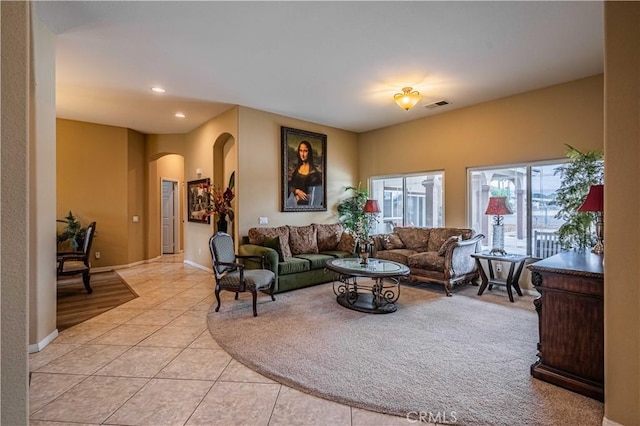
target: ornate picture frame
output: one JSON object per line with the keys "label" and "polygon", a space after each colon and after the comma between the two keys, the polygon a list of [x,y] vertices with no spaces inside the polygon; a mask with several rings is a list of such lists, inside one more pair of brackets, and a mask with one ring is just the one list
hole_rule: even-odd
{"label": "ornate picture frame", "polygon": [[281,164],[282,168],[281,185],[281,211],[286,212],[321,211],[327,211],[326,196],[326,189],[327,135],[281,126]]}
{"label": "ornate picture frame", "polygon": [[187,217],[189,222],[195,222],[199,223],[210,224],[210,215],[205,215],[207,199],[206,195],[203,195],[204,187],[210,185],[210,178],[204,178],[187,182]]}

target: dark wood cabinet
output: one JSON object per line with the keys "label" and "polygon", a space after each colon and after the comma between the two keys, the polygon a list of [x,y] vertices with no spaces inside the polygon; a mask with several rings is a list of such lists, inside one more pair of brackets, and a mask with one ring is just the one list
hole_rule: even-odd
{"label": "dark wood cabinet", "polygon": [[603,295],[604,278],[603,256],[586,251],[577,251],[573,250],[559,254],[528,265],[532,273],[532,281],[541,295],[534,303],[539,319],[539,328],[538,359],[531,367],[532,376],[598,400],[604,401],[604,340]]}

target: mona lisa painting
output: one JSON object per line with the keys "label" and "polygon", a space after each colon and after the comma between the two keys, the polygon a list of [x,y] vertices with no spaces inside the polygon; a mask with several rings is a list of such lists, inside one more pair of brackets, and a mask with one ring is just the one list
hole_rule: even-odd
{"label": "mona lisa painting", "polygon": [[327,135],[290,128],[282,126],[281,131],[282,155],[282,212],[311,211],[326,211],[326,155]]}

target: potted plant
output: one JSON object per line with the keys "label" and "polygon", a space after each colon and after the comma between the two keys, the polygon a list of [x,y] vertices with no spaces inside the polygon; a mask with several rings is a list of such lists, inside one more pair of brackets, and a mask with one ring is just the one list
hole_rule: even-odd
{"label": "potted plant", "polygon": [[582,249],[593,246],[596,242],[592,227],[596,220],[595,212],[577,212],[589,191],[591,185],[603,184],[604,174],[604,166],[603,153],[599,151],[582,152],[567,144],[567,155],[570,161],[555,170],[555,174],[561,174],[561,187],[557,190],[556,201],[560,209],[554,218],[564,220],[564,224],[559,227],[558,238],[562,249],[569,249],[573,248]]}
{"label": "potted plant", "polygon": [[87,229],[82,227],[80,223],[70,210],[69,213],[64,219],[57,220],[57,222],[66,224],[61,233],[57,235],[57,244],[59,245],[67,241],[68,241],[71,248],[76,252],[81,247],[84,242],[84,238],[86,230]]}
{"label": "potted plant", "polygon": [[364,212],[364,207],[369,197],[368,189],[361,189],[360,182],[358,187],[347,186],[344,191],[353,191],[353,196],[338,203],[337,209],[339,216],[339,221],[344,227],[346,231],[353,236],[356,244],[355,250],[364,253],[369,253],[370,249],[370,237],[369,233],[372,226],[377,220],[375,216]]}

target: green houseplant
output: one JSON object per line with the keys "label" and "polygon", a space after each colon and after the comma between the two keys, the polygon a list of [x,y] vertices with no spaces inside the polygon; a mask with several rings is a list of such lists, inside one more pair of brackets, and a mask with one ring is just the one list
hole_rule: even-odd
{"label": "green houseplant", "polygon": [[353,235],[356,245],[355,249],[362,252],[369,251],[370,238],[369,233],[373,224],[378,220],[374,215],[364,212],[364,207],[369,197],[368,189],[362,189],[360,183],[357,187],[347,186],[344,191],[353,191],[353,196],[338,203],[337,208],[339,216],[339,221],[344,227],[349,234]]}
{"label": "green houseplant", "polygon": [[359,184],[357,188],[352,186],[347,186],[344,191],[353,191],[352,197],[343,200],[338,203],[337,208],[339,216],[339,220],[347,231],[357,238],[358,230],[364,222],[366,215],[363,210],[368,197],[368,189],[361,189]]}
{"label": "green houseplant", "polygon": [[558,232],[560,245],[564,249],[578,248],[583,249],[593,246],[596,240],[592,227],[596,219],[595,213],[589,212],[577,212],[589,191],[591,185],[603,184],[604,174],[604,164],[603,153],[599,151],[592,151],[582,152],[567,144],[567,156],[571,161],[555,170],[555,174],[561,174],[561,185],[556,194],[556,201],[560,209],[554,217],[564,220],[564,224],[560,227]]}
{"label": "green houseplant", "polygon": [[57,222],[66,224],[65,225],[61,233],[57,234],[57,244],[59,245],[67,241],[68,241],[71,248],[76,252],[81,247],[84,241],[84,237],[86,230],[77,219],[73,213],[70,210],[68,214],[64,219],[57,220]]}

